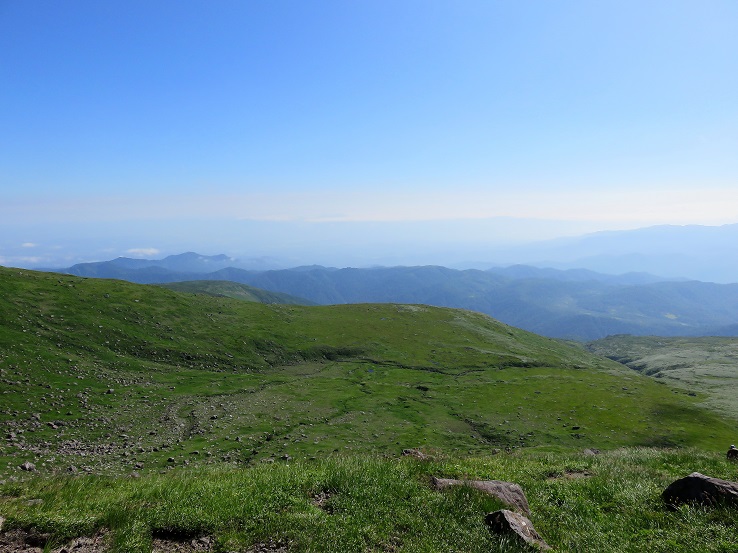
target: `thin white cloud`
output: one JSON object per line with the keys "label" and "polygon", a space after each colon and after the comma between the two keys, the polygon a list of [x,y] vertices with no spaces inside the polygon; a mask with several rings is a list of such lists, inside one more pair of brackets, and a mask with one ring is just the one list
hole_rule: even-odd
{"label": "thin white cloud", "polygon": [[126,253],[134,255],[153,256],[159,254],[160,250],[153,248],[131,248],[126,251]]}
{"label": "thin white cloud", "polygon": [[33,248],[37,247],[37,244],[32,242],[26,242],[22,244],[21,243],[21,247],[26,248]]}

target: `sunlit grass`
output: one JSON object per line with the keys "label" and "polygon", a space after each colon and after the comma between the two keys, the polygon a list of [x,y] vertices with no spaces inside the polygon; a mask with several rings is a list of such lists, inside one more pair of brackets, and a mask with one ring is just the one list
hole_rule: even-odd
{"label": "sunlit grass", "polygon": [[[484,514],[502,507],[500,502],[465,486],[435,492],[430,485],[431,476],[508,480],[521,484],[531,505],[533,523],[549,544],[562,551],[684,551],[733,551],[738,545],[734,531],[738,516],[731,508],[686,506],[672,512],[660,501],[660,494],[671,481],[696,471],[727,479],[735,478],[736,468],[720,455],[691,450],[628,449],[595,455],[528,451],[470,458],[445,457],[428,460],[343,457],[307,463],[261,465],[245,469],[205,468],[176,470],[165,475],[152,474],[141,478],[67,477],[39,478],[0,487],[0,509],[6,516],[6,527],[35,528],[52,534],[54,544],[104,528],[111,530],[114,551],[149,551],[152,536],[187,539],[204,535],[213,536],[221,550],[245,548],[254,543],[288,542],[290,551],[462,551],[469,552],[520,550],[513,542],[491,535],[483,523]],[[44,500],[28,507],[29,499]]]}

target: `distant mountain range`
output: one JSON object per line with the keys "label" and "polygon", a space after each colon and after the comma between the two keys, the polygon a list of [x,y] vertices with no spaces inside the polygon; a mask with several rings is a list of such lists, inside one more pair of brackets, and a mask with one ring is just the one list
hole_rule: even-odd
{"label": "distant mountain range", "polygon": [[227,256],[206,256],[189,253],[158,260],[139,260],[120,258],[107,262],[79,264],[60,271],[80,276],[114,278],[140,283],[157,283],[191,281],[230,281],[323,304],[378,302],[413,303],[462,308],[486,313],[506,323],[547,336],[580,340],[592,340],[615,334],[686,336],[711,335],[738,335],[738,284],[726,285],[694,281],[668,280],[644,273],[609,275],[586,270],[562,270],[520,266],[483,270],[456,270],[437,266],[364,268],[333,268],[311,266],[280,270],[252,271],[227,266],[230,260]]}
{"label": "distant mountain range", "polygon": [[713,282],[726,283],[738,282],[738,223],[719,226],[688,225],[684,226],[663,225],[624,231],[609,231],[533,243],[490,253],[491,258],[499,259],[506,264],[522,263],[559,268],[585,268],[599,272],[615,274],[634,271]]}

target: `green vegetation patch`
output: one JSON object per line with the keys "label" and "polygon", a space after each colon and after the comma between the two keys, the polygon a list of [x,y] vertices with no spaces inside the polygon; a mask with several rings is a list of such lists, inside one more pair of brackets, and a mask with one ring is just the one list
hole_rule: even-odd
{"label": "green vegetation patch", "polygon": [[239,300],[271,304],[316,305],[312,301],[281,293],[273,292],[234,282],[214,280],[199,280],[161,284],[159,286],[175,291],[219,297],[227,297]]}
{"label": "green vegetation patch", "polygon": [[222,467],[181,468],[163,475],[152,473],[137,479],[87,476],[56,476],[0,485],[0,511],[5,517],[4,530],[18,529],[44,534],[50,545],[60,545],[74,537],[106,530],[112,552],[149,552],[154,537],[185,541],[204,536],[213,540],[216,551],[247,551],[255,544],[279,543],[296,552],[366,551],[447,552],[521,551],[520,547],[490,533],[484,524],[484,514],[505,507],[496,500],[465,486],[435,492],[430,484],[431,476],[516,482],[523,487],[531,507],[531,520],[547,542],[560,551],[633,552],[733,551],[738,545],[734,530],[738,515],[733,509],[686,506],[672,512],[661,503],[660,492],[674,480],[696,471],[723,478],[735,477],[735,467],[721,455],[690,449],[676,450],[629,448],[593,455],[522,450],[490,456],[459,458],[441,455],[429,460],[344,456],[290,464],[263,464],[249,468],[230,469]]}
{"label": "green vegetation patch", "polygon": [[610,337],[587,344],[587,349],[599,355],[605,356],[624,364],[637,371],[667,383],[683,392],[699,398],[705,406],[730,418],[738,418],[738,338],[724,337],[640,337],[620,335]]}
{"label": "green vegetation patch", "polygon": [[397,454],[405,448],[420,447],[462,456],[529,447],[554,450],[587,448],[612,449],[625,446],[691,446],[720,451],[735,441],[733,420],[699,407],[700,400],[581,349],[508,326],[478,313],[414,305],[370,304],[331,306],[268,305],[225,298],[177,293],[159,287],[0,268],[0,477],[25,478],[18,466],[29,461],[42,473],[146,474],[191,465],[252,465],[264,461],[311,460],[341,453]]}

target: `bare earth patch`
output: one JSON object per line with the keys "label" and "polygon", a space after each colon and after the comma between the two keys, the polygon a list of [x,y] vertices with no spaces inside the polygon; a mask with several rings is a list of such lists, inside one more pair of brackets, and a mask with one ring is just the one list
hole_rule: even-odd
{"label": "bare earth patch", "polygon": [[205,536],[187,541],[179,541],[159,538],[155,538],[152,543],[152,553],[192,553],[209,552],[213,550],[213,544],[214,540],[209,536]]}
{"label": "bare earth patch", "polygon": [[[20,530],[14,530],[0,534],[0,553],[43,553],[48,537],[47,535]],[[94,536],[77,538],[65,545],[51,550],[52,553],[107,553],[109,549],[106,532],[100,532]]]}

